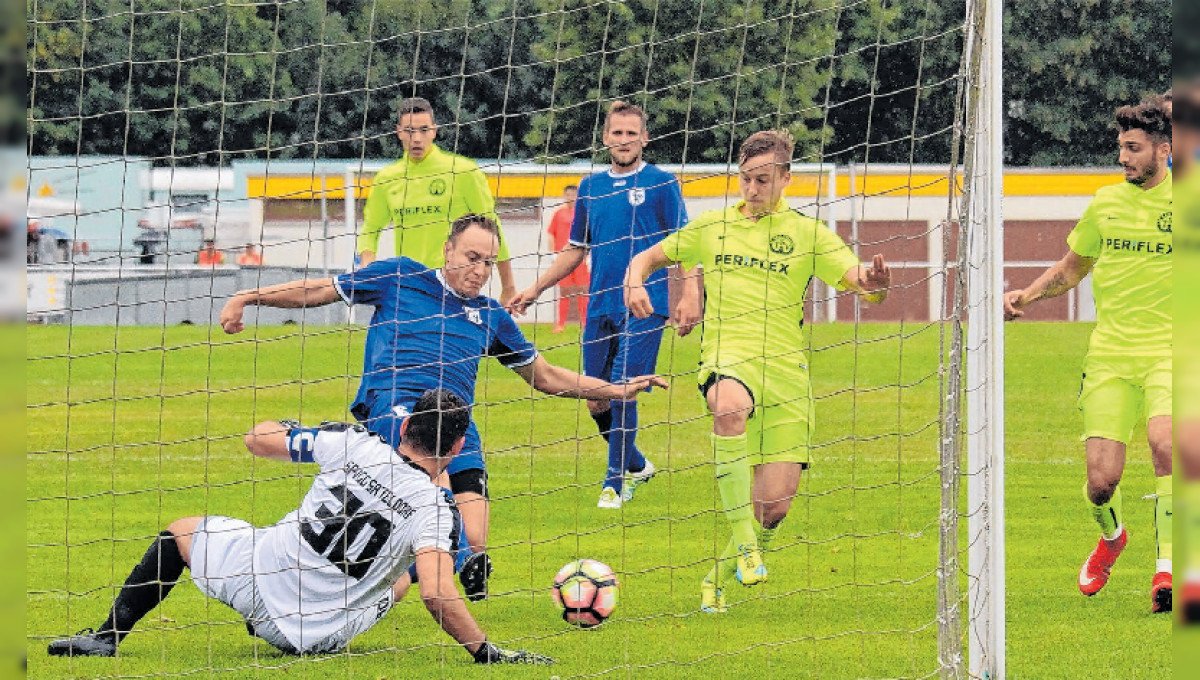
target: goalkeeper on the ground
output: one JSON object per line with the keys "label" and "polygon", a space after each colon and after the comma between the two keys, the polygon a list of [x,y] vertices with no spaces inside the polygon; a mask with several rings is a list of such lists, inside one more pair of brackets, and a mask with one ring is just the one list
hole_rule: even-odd
{"label": "goalkeeper on the ground", "polygon": [[831,285],[858,293],[874,303],[883,302],[890,284],[890,271],[879,254],[870,267],[864,267],[841,239],[821,222],[792,210],[782,196],[791,179],[792,138],[786,131],[765,131],[752,134],[739,149],[739,187],[743,200],[728,209],[707,212],[632,260],[626,279],[626,302],[632,313],[640,319],[654,312],[643,283],[652,271],[676,263],[704,266],[705,309],[699,387],[713,416],[712,450],[720,499],[732,531],[732,537],[702,584],[702,611],[716,613],[726,610],[722,589],[733,575],[746,587],[765,581],[768,572],[762,558],[789,509],[809,460],[813,405],[802,333],[804,303],[809,282],[814,275]]}
{"label": "goalkeeper on the ground", "polygon": [[201,592],[233,608],[244,618],[248,632],[287,654],[337,653],[384,617],[397,599],[398,580],[413,565],[420,576],[420,595],[431,615],[478,663],[551,663],[551,658],[528,652],[503,650],[490,643],[455,589],[452,569],[461,523],[453,499],[433,482],[463,448],[470,417],[467,403],[444,388],[424,391],[401,427],[401,442],[394,447],[364,428],[344,423],[328,423],[319,428],[304,428],[293,422],[268,421],[257,424],[245,437],[246,448],[256,456],[286,462],[319,464],[320,470],[299,507],[274,525],[258,529],[245,521],[217,515],[184,517],[173,522],[153,540],[141,561],[135,565],[99,627],[49,644],[51,656],[116,656],[119,643],[180,583],[185,567]]}

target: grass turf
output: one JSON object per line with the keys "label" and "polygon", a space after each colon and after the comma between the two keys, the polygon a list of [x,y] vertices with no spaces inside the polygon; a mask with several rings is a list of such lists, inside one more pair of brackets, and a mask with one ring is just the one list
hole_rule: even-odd
{"label": "grass turf", "polygon": [[[492,494],[493,598],[470,608],[494,642],[551,654],[560,662],[552,668],[476,668],[411,597],[342,654],[297,660],[248,637],[236,614],[182,583],[124,644],[119,659],[48,659],[46,641],[100,623],[118,585],[158,531],[178,516],[221,513],[268,525],[296,507],[315,469],[252,459],[240,437],[256,421],[275,418],[345,419],[361,367],[361,328],[262,328],[229,338],[214,328],[29,328],[27,334],[27,638],[30,677],[309,676],[360,678],[509,677],[689,678],[753,673],[758,678],[936,678],[938,507],[939,356],[947,342],[936,325],[831,325],[812,328],[812,374],[818,413],[814,464],[767,560],[771,581],[755,590],[731,586],[727,615],[698,614],[698,583],[728,536],[717,503],[708,444],[709,422],[694,386],[698,339],[666,337],[658,369],[673,376],[673,390],[643,396],[639,445],[664,471],[619,513],[594,508],[606,456],[582,403],[536,395],[513,373],[485,360],[474,414],[487,445]],[[1140,498],[1154,489],[1144,440],[1132,447],[1124,489],[1131,544],[1104,593],[1088,600],[1076,592],[1075,573],[1096,538],[1081,497],[1084,470],[1074,401],[1088,325],[1020,324],[1008,326],[1008,678],[1170,678],[1170,621],[1149,615],[1148,590],[1154,555],[1153,506]],[[577,557],[601,559],[618,571],[623,586],[616,616],[598,630],[577,631],[558,619],[547,589],[557,567]],[[577,337],[527,328],[552,362],[578,368]]]}

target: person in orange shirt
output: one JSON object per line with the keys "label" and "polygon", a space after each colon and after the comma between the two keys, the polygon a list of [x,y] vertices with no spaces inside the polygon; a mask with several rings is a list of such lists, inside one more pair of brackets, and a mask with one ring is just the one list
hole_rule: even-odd
{"label": "person in orange shirt", "polygon": [[214,241],[205,241],[203,249],[198,253],[197,260],[197,264],[203,266],[214,266],[224,264],[224,255],[220,251],[216,249]]}
{"label": "person in orange shirt", "polygon": [[256,250],[252,244],[247,244],[243,252],[238,257],[236,261],[237,265],[242,266],[263,266],[262,256]]}
{"label": "person in orange shirt", "polygon": [[[572,298],[576,300],[580,325],[583,326],[586,318],[587,300],[586,292],[591,278],[586,263],[582,263],[558,283],[559,296],[556,323],[552,332],[561,333],[565,328]],[[564,187],[563,196],[564,204],[557,209],[551,220],[548,231],[552,239],[555,252],[559,252],[568,246],[578,187],[574,184]]]}

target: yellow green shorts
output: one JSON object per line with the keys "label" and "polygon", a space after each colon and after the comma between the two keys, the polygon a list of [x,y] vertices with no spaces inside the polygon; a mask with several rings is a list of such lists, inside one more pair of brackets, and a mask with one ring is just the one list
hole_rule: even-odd
{"label": "yellow green shorts", "polygon": [[789,365],[764,365],[760,362],[744,362],[733,366],[723,366],[719,369],[702,368],[699,377],[699,387],[702,397],[721,379],[729,378],[738,381],[749,391],[754,403],[754,410],[746,423],[747,449],[750,465],[755,466],[767,463],[786,462],[799,463],[806,469],[810,462],[810,452],[814,407],[807,369]]}
{"label": "yellow green shorts", "polygon": [[1132,440],[1134,428],[1140,420],[1172,414],[1172,359],[1168,357],[1142,357],[1130,358],[1105,356],[1097,357],[1089,356],[1085,361],[1078,404],[1084,419],[1084,438],[1099,437],[1128,444]]}

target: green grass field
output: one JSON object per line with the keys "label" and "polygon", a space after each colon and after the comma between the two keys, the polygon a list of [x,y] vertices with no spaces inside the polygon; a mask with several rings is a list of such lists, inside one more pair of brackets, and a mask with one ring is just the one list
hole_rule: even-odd
{"label": "green grass field", "polygon": [[[939,354],[945,340],[939,326],[909,325],[816,326],[811,337],[813,384],[819,399],[814,465],[768,559],[772,579],[763,587],[731,591],[731,611],[721,616],[698,614],[698,583],[728,535],[717,506],[707,435],[710,426],[695,388],[696,338],[666,339],[659,369],[673,376],[673,389],[644,396],[639,444],[664,471],[619,513],[594,508],[604,464],[603,444],[581,403],[538,395],[495,362],[484,362],[475,414],[489,452],[492,494],[493,598],[470,607],[493,641],[554,655],[560,663],[551,668],[479,668],[435,625],[415,597],[402,603],[345,654],[296,660],[248,637],[236,614],[185,583],[123,645],[118,659],[50,659],[43,652],[49,639],[102,622],[114,591],[156,533],[180,515],[222,514],[270,524],[298,505],[315,468],[255,460],[242,448],[241,435],[256,421],[275,418],[346,419],[361,365],[362,330],[265,328],[230,337],[213,328],[29,328],[27,332],[27,640],[30,678],[190,677],[503,678],[679,678],[727,677],[841,679],[937,677],[935,593],[938,543]],[[1020,324],[1008,326],[1008,678],[1170,678],[1170,621],[1150,615],[1148,592],[1154,557],[1152,477],[1143,439],[1132,448],[1123,494],[1132,540],[1105,592],[1087,600],[1075,589],[1077,570],[1097,535],[1081,498],[1084,469],[1074,399],[1089,325]],[[577,631],[559,620],[547,590],[556,569],[577,556],[601,559],[618,571],[623,586],[616,616],[597,631]],[[528,329],[554,363],[578,365],[576,338]]]}

